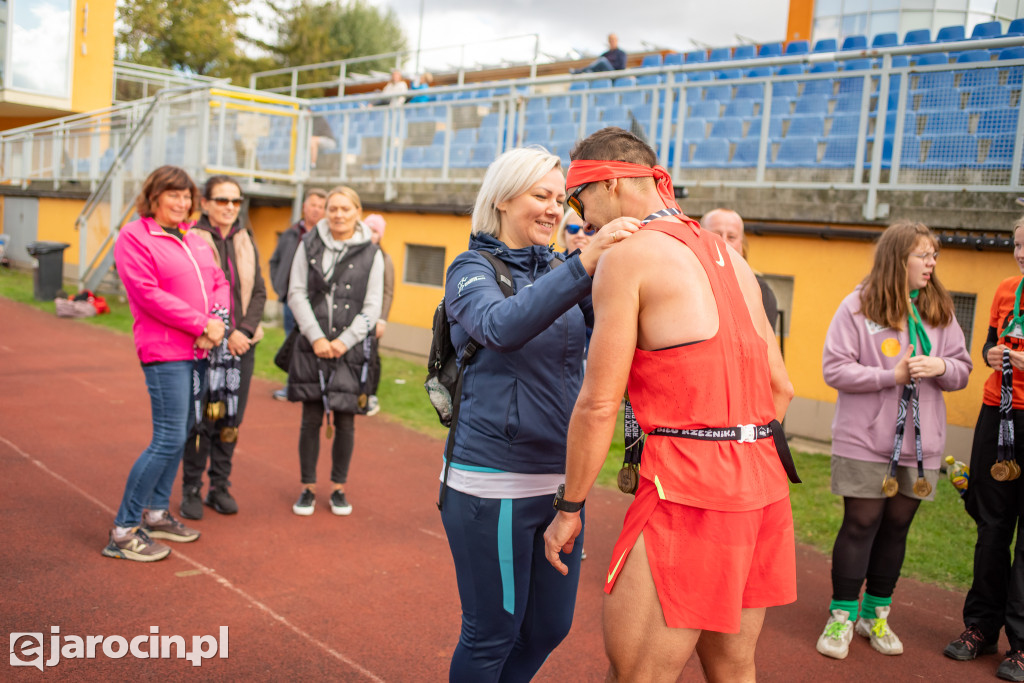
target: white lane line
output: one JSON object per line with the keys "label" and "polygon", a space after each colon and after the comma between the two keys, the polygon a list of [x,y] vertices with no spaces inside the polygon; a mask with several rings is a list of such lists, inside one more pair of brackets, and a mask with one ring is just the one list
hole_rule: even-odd
{"label": "white lane line", "polygon": [[447,538],[443,535],[434,531],[423,528],[420,528],[420,531],[428,535],[436,538],[442,540],[447,540]]}
{"label": "white lane line", "polygon": [[[371,681],[383,683],[383,679],[348,657],[332,648],[303,630],[262,602],[238,587],[214,570],[191,558],[176,547],[172,555],[179,558],[213,579],[223,587],[233,592],[268,616],[286,627],[300,637],[348,666]],[[66,485],[112,517],[116,515],[116,511],[87,492],[52,470],[39,460],[32,456],[1,435],[0,441],[50,476]]]}
{"label": "white lane line", "polygon": [[93,383],[83,379],[80,377],[73,375],[71,377],[82,384],[100,393],[107,393],[105,389]]}

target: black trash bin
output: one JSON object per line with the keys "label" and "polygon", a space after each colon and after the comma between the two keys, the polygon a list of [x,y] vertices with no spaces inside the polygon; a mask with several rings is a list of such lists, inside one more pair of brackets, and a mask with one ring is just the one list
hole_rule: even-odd
{"label": "black trash bin", "polygon": [[63,242],[42,241],[35,241],[26,245],[26,251],[39,262],[34,275],[34,299],[41,301],[53,301],[57,293],[62,290],[63,276],[63,251],[71,245]]}

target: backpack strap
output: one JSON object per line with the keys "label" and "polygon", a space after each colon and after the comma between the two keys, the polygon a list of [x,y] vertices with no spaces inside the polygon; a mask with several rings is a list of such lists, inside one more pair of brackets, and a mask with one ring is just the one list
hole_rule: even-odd
{"label": "backpack strap", "polygon": [[[470,338],[459,358],[459,367],[455,390],[452,400],[453,407],[451,425],[446,445],[444,470],[441,489],[437,506],[442,511],[447,489],[447,482],[455,444],[455,433],[459,420],[463,380],[466,367],[480,347],[479,343]],[[485,258],[495,270],[495,278],[505,298],[511,297],[515,293],[511,274],[507,264],[491,252],[483,250],[478,250],[479,254]]]}

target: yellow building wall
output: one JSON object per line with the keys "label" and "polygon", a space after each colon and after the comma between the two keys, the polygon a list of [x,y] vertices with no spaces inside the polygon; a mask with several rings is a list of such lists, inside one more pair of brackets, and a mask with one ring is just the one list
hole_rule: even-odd
{"label": "yellow building wall", "polygon": [[77,0],[75,11],[75,32],[71,103],[73,112],[86,112],[111,106],[113,75],[115,0]]}
{"label": "yellow building wall", "polygon": [[[750,235],[750,263],[754,268],[767,274],[793,277],[794,282],[790,329],[785,342],[786,364],[797,395],[804,398],[835,403],[836,391],[825,384],[821,369],[822,351],[829,324],[840,302],[848,295],[870,270],[873,257],[873,243],[852,241],[825,241],[817,237],[771,237]],[[983,384],[991,372],[981,361],[981,351],[988,331],[988,313],[997,285],[1004,279],[1019,273],[1010,253],[983,252],[960,249],[944,249],[941,254],[935,273],[949,291],[977,294],[970,353],[975,367],[965,390],[945,394],[949,423],[973,428],[981,404]]]}
{"label": "yellow building wall", "polygon": [[75,227],[75,223],[84,206],[84,200],[74,199],[40,198],[38,208],[38,218],[37,239],[43,241],[54,241],[67,243],[72,246],[64,251],[64,264],[79,264],[79,235]]}
{"label": "yellow building wall", "polygon": [[269,267],[269,260],[275,249],[278,235],[291,225],[291,207],[262,206],[249,209],[249,216],[261,262],[260,264],[266,285],[268,300],[277,300],[276,295],[273,290]]}

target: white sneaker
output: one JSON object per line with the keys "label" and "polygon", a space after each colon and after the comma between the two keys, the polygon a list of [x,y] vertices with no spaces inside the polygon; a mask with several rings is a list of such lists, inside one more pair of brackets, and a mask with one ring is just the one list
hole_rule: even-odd
{"label": "white sneaker", "polygon": [[875,607],[876,619],[859,618],[856,623],[855,630],[857,634],[870,639],[871,645],[876,651],[886,655],[898,655],[903,653],[903,645],[897,636],[888,628],[887,617],[890,611],[890,606]]}
{"label": "white sneaker", "polygon": [[373,416],[380,412],[380,408],[379,401],[376,395],[371,395],[368,399],[367,405],[367,409],[366,416]]}
{"label": "white sneaker", "polygon": [[853,624],[849,620],[850,614],[842,609],[833,610],[822,634],[817,641],[816,648],[818,652],[826,656],[837,659],[845,659],[849,652],[849,646],[853,636]]}

